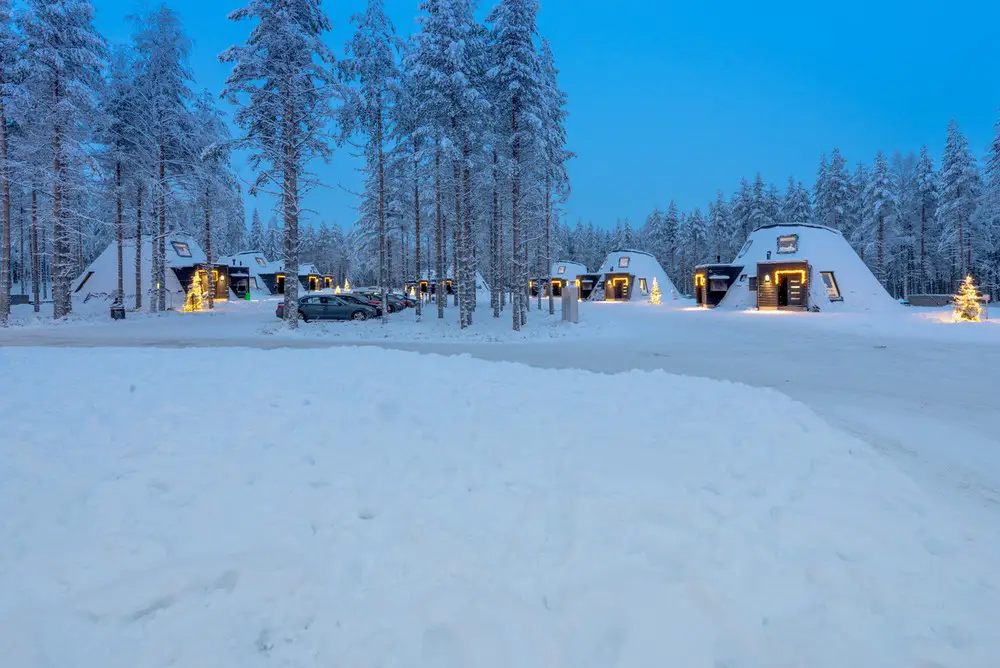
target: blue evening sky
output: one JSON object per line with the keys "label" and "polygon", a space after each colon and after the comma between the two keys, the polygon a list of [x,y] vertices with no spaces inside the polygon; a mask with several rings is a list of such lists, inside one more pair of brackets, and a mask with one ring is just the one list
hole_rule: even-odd
{"label": "blue evening sky", "polygon": [[[877,150],[917,150],[926,142],[939,163],[948,119],[957,118],[978,158],[986,154],[1000,106],[1000,74],[992,31],[1000,20],[1000,4],[988,1],[840,0],[834,3],[631,0],[542,0],[539,28],[551,40],[570,103],[569,146],[579,156],[570,164],[573,192],[565,211],[570,224],[581,218],[605,227],[626,216],[638,224],[656,205],[664,209],[672,198],[684,209],[706,208],[718,189],[731,194],[743,175],[751,179],[757,170],[783,190],[789,174],[812,186],[820,154],[838,146],[852,166],[860,160],[870,163]],[[194,41],[191,63],[198,87],[218,92],[228,69],[216,61],[219,51],[246,38],[247,25],[228,22],[225,16],[243,0],[168,0]],[[314,219],[352,225],[359,181],[358,162],[344,149],[319,170],[329,187],[309,197]],[[94,0],[99,28],[112,42],[126,41],[130,32],[125,16],[152,4],[136,0]],[[326,0],[324,6],[335,25],[329,41],[339,56],[350,33],[349,16],[363,8],[365,0]],[[414,30],[417,0],[386,0],[387,8],[401,36]],[[247,208],[257,205],[266,220],[271,202],[250,200]]]}

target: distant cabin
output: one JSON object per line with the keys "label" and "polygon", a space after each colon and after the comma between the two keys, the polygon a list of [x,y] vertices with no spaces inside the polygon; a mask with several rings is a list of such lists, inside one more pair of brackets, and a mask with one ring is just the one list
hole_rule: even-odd
{"label": "distant cabin", "polygon": [[599,283],[591,295],[591,299],[602,299],[608,301],[648,301],[655,278],[662,295],[678,294],[675,287],[658,261],[650,254],[642,251],[625,249],[611,252],[601,265],[599,271]]}

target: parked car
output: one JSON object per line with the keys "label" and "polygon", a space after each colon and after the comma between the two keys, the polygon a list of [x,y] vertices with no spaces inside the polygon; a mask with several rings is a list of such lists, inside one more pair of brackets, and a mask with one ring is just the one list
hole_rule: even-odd
{"label": "parked car", "polygon": [[[387,301],[389,309],[389,313],[395,313],[403,310],[409,306],[406,302],[401,299],[396,295],[389,293],[387,296]],[[370,300],[381,305],[382,301],[382,297],[380,293],[376,292],[365,292],[365,297]]]}
{"label": "parked car", "polygon": [[380,317],[382,313],[381,303],[358,294],[350,293],[338,295],[336,296],[341,299],[349,302],[372,307],[376,309],[376,315]]}
{"label": "parked car", "polygon": [[[376,308],[367,305],[350,302],[333,295],[309,295],[298,299],[298,312],[301,319],[306,322],[314,320],[365,320],[376,317]],[[277,305],[276,316],[280,319],[284,319],[284,301]]]}

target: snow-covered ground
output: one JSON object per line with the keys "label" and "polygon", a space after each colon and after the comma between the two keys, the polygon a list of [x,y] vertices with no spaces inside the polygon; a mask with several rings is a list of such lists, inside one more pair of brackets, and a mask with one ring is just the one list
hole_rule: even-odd
{"label": "snow-covered ground", "polygon": [[[0,348],[0,377],[31,380],[2,386],[0,401],[0,664],[23,668],[330,666],[643,668],[656,665],[708,668],[994,666],[1000,647],[994,623],[1000,610],[999,526],[955,503],[951,495],[910,476],[890,457],[830,425],[808,408],[777,392],[720,381],[633,371],[614,376],[346,346],[327,350],[192,350]],[[731,341],[717,353],[737,376],[749,365],[734,362],[763,342],[752,325],[694,349],[672,349],[680,319],[666,318],[660,339],[621,348],[622,339],[482,346],[481,350],[547,352],[559,366],[576,346],[608,364],[635,364],[653,351],[680,360],[706,354],[713,342]],[[784,347],[787,362],[769,373],[790,375],[816,341],[800,328]],[[884,371],[877,346],[853,348],[875,376]],[[815,378],[812,385],[836,388],[858,380],[858,371],[847,370],[845,377]],[[813,350],[813,358],[851,359],[846,350]],[[949,388],[949,379],[928,378],[927,396]],[[882,397],[873,393],[867,411],[878,412]],[[638,332],[648,312],[634,312]]]}

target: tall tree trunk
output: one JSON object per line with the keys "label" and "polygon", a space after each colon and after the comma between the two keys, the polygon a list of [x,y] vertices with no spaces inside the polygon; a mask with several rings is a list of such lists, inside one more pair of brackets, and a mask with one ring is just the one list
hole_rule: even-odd
{"label": "tall tree trunk", "polygon": [[493,195],[490,234],[490,278],[491,306],[494,318],[500,318],[500,295],[501,289],[499,271],[500,264],[499,257],[500,253],[499,244],[500,237],[499,202],[499,187],[498,156],[495,147],[492,152],[493,164]]}
{"label": "tall tree trunk", "polygon": [[886,277],[884,252],[885,230],[884,216],[880,215],[878,219],[877,240],[876,239],[877,250],[876,256],[878,279],[885,288],[887,281]]}
{"label": "tall tree trunk", "polygon": [[[55,319],[60,319],[68,315],[65,302],[64,275],[67,271],[68,257],[67,231],[63,217],[63,185],[65,176],[62,155],[62,128],[58,123],[53,127],[52,142],[53,168],[53,211],[52,284],[53,314]],[[60,82],[57,76],[55,83],[55,94],[54,99],[57,105],[61,99]]]}
{"label": "tall tree trunk", "polygon": [[143,298],[142,283],[142,258],[143,236],[143,187],[141,181],[137,185],[137,195],[136,202],[137,206],[135,246],[135,308],[137,311],[141,310]]}
{"label": "tall tree trunk", "polygon": [[26,261],[25,242],[25,230],[24,225],[25,219],[23,203],[19,209],[20,213],[18,220],[19,232],[18,236],[19,240],[19,293],[23,298],[26,294],[26,279],[28,271],[27,267],[29,263]]}
{"label": "tall tree trunk", "polygon": [[422,277],[421,254],[420,204],[419,167],[417,139],[414,139],[413,158],[413,189],[415,224],[415,279],[416,283],[415,292],[415,317],[418,322],[422,320],[423,294],[421,286]]}
{"label": "tall tree trunk", "polygon": [[927,264],[926,253],[927,217],[926,205],[921,205],[921,239],[920,262],[920,290],[925,293],[928,291],[928,283],[929,273]]}
{"label": "tall tree trunk", "polygon": [[116,161],[116,222],[115,226],[116,238],[117,266],[117,271],[116,294],[114,302],[116,306],[124,306],[124,232],[123,209],[122,174],[121,163],[120,159]]}
{"label": "tall tree trunk", "polygon": [[7,121],[5,111],[3,91],[4,83],[3,69],[0,69],[0,201],[0,248],[0,326],[7,326],[10,309],[11,281],[11,203],[10,176],[8,160],[8,150]]}
{"label": "tall tree trunk", "polygon": [[[158,231],[156,245],[157,264],[156,269],[156,311],[161,312],[166,310],[166,262],[165,258],[166,250],[166,208],[165,147],[161,139],[159,150],[159,187],[157,192],[158,196]],[[188,286],[182,286],[185,290]]]}
{"label": "tall tree trunk", "polygon": [[209,310],[213,310],[216,296],[216,283],[215,275],[212,239],[210,194],[209,190],[206,186],[204,208],[204,239],[206,259],[206,276],[208,285],[207,296],[208,306]]}
{"label": "tall tree trunk", "polygon": [[379,289],[382,305],[382,316],[381,321],[384,326],[388,322],[389,308],[387,292],[388,277],[386,225],[385,202],[384,157],[383,147],[382,109],[378,108],[377,113],[375,135],[374,140],[377,146],[378,178],[378,213],[379,235]]}
{"label": "tall tree trunk", "polygon": [[470,152],[467,143],[463,146],[463,166],[464,230],[463,237],[465,246],[464,250],[465,278],[466,282],[465,297],[467,302],[466,313],[466,325],[472,325],[477,302],[476,267],[473,252],[474,242],[472,233],[471,177],[469,167],[469,158]]}
{"label": "tall tree trunk", "polygon": [[299,286],[298,275],[299,258],[298,219],[298,184],[296,142],[297,134],[294,119],[293,99],[290,90],[285,92],[285,102],[282,137],[284,152],[282,169],[283,177],[282,205],[283,209],[285,264],[286,277],[284,295],[284,315],[289,329],[298,329],[298,290]]}
{"label": "tall tree trunk", "polygon": [[518,283],[522,280],[520,237],[520,189],[521,185],[520,162],[520,138],[518,129],[519,97],[515,94],[512,99],[511,115],[512,147],[512,158],[513,168],[511,189],[512,219],[512,271],[518,284],[513,287],[512,294],[512,322],[514,331],[519,331],[522,323],[522,286]]}
{"label": "tall tree trunk", "polygon": [[[552,261],[551,238],[551,216],[552,212],[551,199],[551,176],[547,170],[545,182],[545,192],[546,240],[546,251],[545,255],[546,273],[548,280],[548,288],[549,296],[548,303],[550,316],[554,314],[554,298],[552,286]],[[564,284],[563,289],[567,288]]]}
{"label": "tall tree trunk", "polygon": [[458,161],[453,159],[452,163],[455,215],[453,228],[452,263],[452,275],[454,290],[455,305],[459,306],[460,329],[464,329],[467,325],[466,320],[467,297],[465,293],[464,276],[464,239],[462,218],[460,165]]}
{"label": "tall tree trunk", "polygon": [[439,319],[444,319],[444,311],[447,299],[444,271],[445,266],[444,249],[444,225],[441,199],[442,195],[441,188],[440,147],[435,152],[435,196],[436,218],[436,280],[437,284],[435,296]]}
{"label": "tall tree trunk", "polygon": [[40,312],[40,289],[42,280],[41,271],[41,259],[39,245],[38,216],[38,206],[37,189],[33,186],[31,194],[31,239],[32,293],[33,310],[36,313]]}

